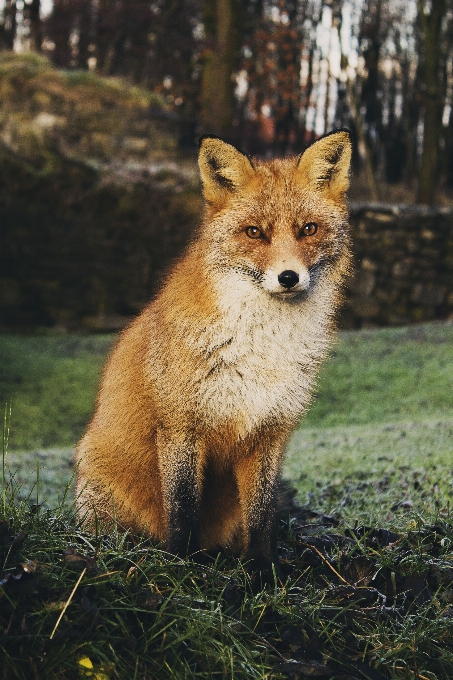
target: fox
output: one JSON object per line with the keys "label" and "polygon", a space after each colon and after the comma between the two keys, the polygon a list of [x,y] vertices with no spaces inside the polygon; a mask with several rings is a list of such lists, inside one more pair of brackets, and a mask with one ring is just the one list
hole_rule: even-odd
{"label": "fox", "polygon": [[105,367],[92,419],[76,451],[76,500],[80,519],[91,529],[101,520],[134,533],[142,532],[164,545],[167,552],[184,557],[202,551],[222,550],[245,558],[251,569],[267,573],[278,567],[276,505],[281,466],[287,441],[309,405],[319,368],[328,352],[336,327],[337,313],[344,295],[344,285],[351,268],[351,246],[346,193],[349,185],[351,142],[349,130],[339,129],[319,138],[298,156],[267,160],[249,157],[233,145],[210,134],[200,138],[198,162],[205,207],[199,228],[184,254],[172,266],[155,297],[119,336]]}

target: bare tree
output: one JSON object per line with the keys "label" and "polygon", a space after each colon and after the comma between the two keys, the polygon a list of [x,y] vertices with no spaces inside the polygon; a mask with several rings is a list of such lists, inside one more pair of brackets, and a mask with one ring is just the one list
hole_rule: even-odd
{"label": "bare tree", "polygon": [[241,69],[246,73],[248,88],[244,103],[243,125],[247,135],[248,147],[256,151],[272,148],[279,154],[285,154],[292,150],[300,149],[307,141],[308,113],[314,88],[314,74],[319,66],[318,52],[315,41],[316,29],[321,19],[323,0],[270,0],[260,3],[260,15],[255,11],[253,30],[246,31],[243,36]]}
{"label": "bare tree", "polygon": [[[374,15],[368,15],[365,7],[359,27],[359,48],[365,43],[365,54],[368,60],[368,68],[366,72],[365,84],[358,94],[356,81],[351,78],[349,72],[349,61],[344,49],[342,38],[342,17],[341,12],[335,12],[334,19],[337,27],[341,53],[341,64],[342,74],[341,81],[345,82],[344,94],[349,104],[352,119],[357,137],[360,152],[363,157],[366,179],[372,200],[377,201],[380,197],[374,171],[373,156],[371,148],[369,130],[380,118],[380,110],[376,100],[377,92],[373,91],[371,84],[377,89],[377,66],[380,45],[375,33],[379,25],[381,13],[381,0],[378,0],[378,7],[374,7]],[[366,35],[371,35],[372,39],[369,44]],[[362,108],[365,108],[365,118],[362,114]],[[374,30],[370,30],[370,24],[374,25]],[[338,104],[344,104],[341,98]]]}
{"label": "bare tree", "polygon": [[441,136],[442,126],[443,97],[441,72],[442,60],[441,41],[442,24],[446,11],[446,0],[431,0],[430,4],[422,0],[417,0],[418,16],[420,31],[422,66],[422,88],[421,92],[423,108],[423,145],[418,187],[417,202],[430,204],[434,202],[438,178],[439,150],[439,140]]}
{"label": "bare tree", "polygon": [[24,15],[28,23],[29,31],[30,50],[40,53],[42,44],[42,24],[40,14],[40,0],[31,0],[30,4],[24,6]]}
{"label": "bare tree", "polygon": [[[283,154],[296,151],[333,123],[332,109],[336,109],[335,125],[351,126],[355,132],[372,198],[379,197],[379,178],[394,183],[419,179],[418,201],[432,203],[441,179],[453,183],[453,135],[451,126],[453,99],[453,0],[385,0],[268,0],[73,0],[54,0],[52,13],[44,23],[40,18],[40,0],[30,0],[16,8],[16,0],[5,0],[0,16],[0,49],[13,49],[18,24],[33,50],[40,51],[43,33],[54,48],[50,55],[56,67],[94,69],[101,75],[119,75],[146,86],[162,95],[184,125],[183,141],[193,143],[196,129],[233,139],[255,153],[273,152]],[[351,41],[342,55],[342,74],[333,69],[337,27],[339,36],[345,27],[344,12],[351,6]],[[235,82],[242,83],[240,97],[235,96]],[[354,69],[346,63],[352,49]],[[332,26],[325,22],[331,16]]]}
{"label": "bare tree", "polygon": [[234,86],[232,77],[238,54],[238,30],[239,8],[236,0],[205,0],[204,9],[204,23],[206,38],[206,45],[203,56],[203,70],[201,90],[201,123],[203,131],[229,137],[231,132],[234,104]]}
{"label": "bare tree", "polygon": [[71,35],[74,28],[74,21],[75,17],[72,4],[72,0],[54,0],[53,10],[46,22],[46,33],[52,41],[54,45],[52,53],[52,60],[55,65],[62,68],[68,68],[71,66],[72,52],[70,41]]}
{"label": "bare tree", "polygon": [[16,5],[16,0],[5,0],[1,25],[0,26],[0,49],[12,50],[14,45],[14,41],[16,33],[16,14],[17,10]]}

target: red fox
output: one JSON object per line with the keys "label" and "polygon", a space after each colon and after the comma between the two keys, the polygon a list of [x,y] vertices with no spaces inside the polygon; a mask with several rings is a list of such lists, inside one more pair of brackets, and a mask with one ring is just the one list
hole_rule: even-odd
{"label": "red fox", "polygon": [[349,131],[341,129],[318,139],[297,158],[263,161],[252,159],[230,144],[208,134],[200,139],[199,163],[205,206],[204,218],[195,239],[171,271],[157,296],[120,336],[105,369],[93,419],[77,450],[78,473],[76,491],[79,515],[92,527],[96,517],[118,521],[118,525],[136,532],[144,531],[159,541],[165,541],[168,552],[181,555],[200,550],[223,548],[245,556],[255,568],[268,572],[276,562],[276,497],[282,456],[289,436],[307,408],[319,365],[326,354],[335,324],[335,314],[342,298],[342,285],[349,270],[351,259],[346,199],[351,151]]}

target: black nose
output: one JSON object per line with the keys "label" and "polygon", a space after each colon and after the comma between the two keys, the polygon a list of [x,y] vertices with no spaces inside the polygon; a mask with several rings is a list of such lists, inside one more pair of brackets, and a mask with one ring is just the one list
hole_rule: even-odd
{"label": "black nose", "polygon": [[278,277],[278,283],[285,288],[291,288],[295,286],[299,281],[299,275],[295,272],[291,270],[284,270]]}

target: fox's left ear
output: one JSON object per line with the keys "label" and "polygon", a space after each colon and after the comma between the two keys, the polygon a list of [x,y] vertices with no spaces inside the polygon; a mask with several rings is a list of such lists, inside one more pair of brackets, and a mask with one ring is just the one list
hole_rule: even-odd
{"label": "fox's left ear", "polygon": [[204,197],[209,203],[219,206],[225,202],[231,194],[243,188],[252,178],[255,174],[255,170],[250,159],[235,147],[214,136],[204,135],[200,140],[200,144],[198,160]]}
{"label": "fox's left ear", "polygon": [[328,134],[316,141],[303,152],[299,159],[297,167],[297,177],[304,185],[308,184],[322,191],[326,191],[334,198],[341,198],[349,187],[349,171],[352,151],[351,138],[348,130],[339,130]]}

